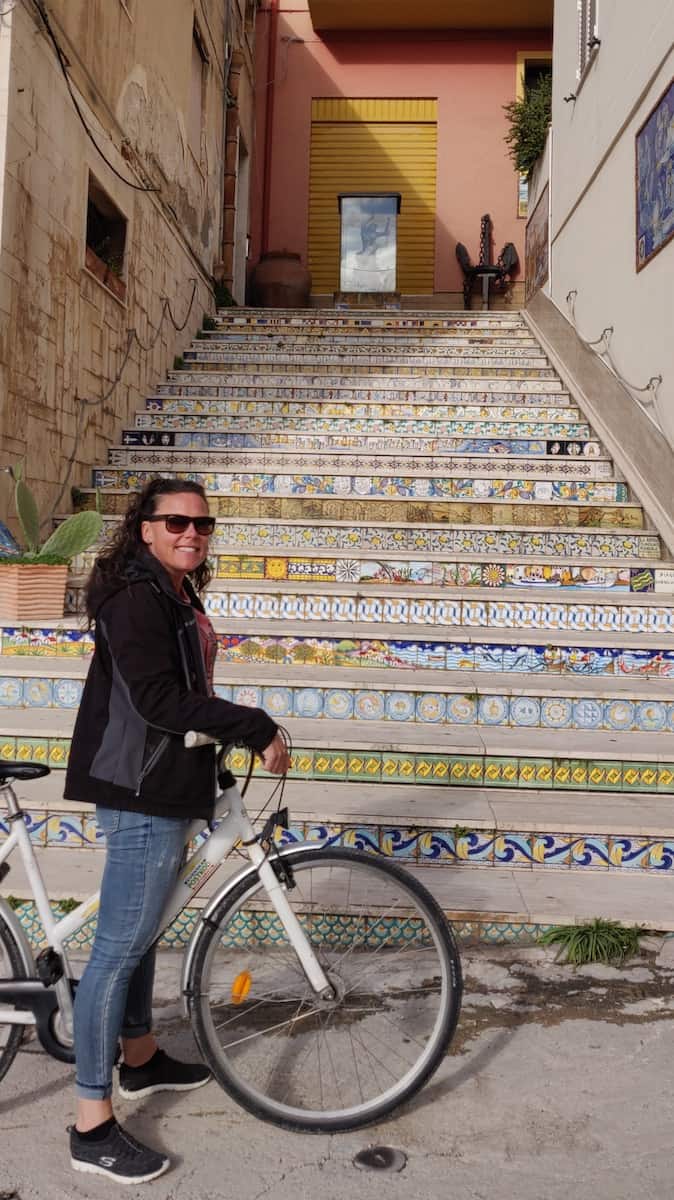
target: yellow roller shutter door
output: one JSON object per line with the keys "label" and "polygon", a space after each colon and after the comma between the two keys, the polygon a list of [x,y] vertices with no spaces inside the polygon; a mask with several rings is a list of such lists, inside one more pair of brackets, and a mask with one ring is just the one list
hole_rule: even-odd
{"label": "yellow roller shutter door", "polygon": [[314,293],[331,293],[339,289],[339,251],[340,227],[337,197],[340,192],[399,192],[403,200],[398,225],[398,291],[409,294],[432,294],[434,289],[437,101],[425,99],[376,99],[356,100],[326,99],[313,101],[312,118],[309,232],[309,261]]}

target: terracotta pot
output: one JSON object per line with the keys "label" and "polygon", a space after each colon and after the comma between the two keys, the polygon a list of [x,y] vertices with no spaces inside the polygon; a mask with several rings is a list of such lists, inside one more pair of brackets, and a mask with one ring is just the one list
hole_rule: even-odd
{"label": "terracotta pot", "polygon": [[252,279],[253,302],[263,307],[282,308],[302,308],[308,306],[312,283],[310,271],[302,264],[299,254],[283,251],[276,251],[264,254],[254,269]]}
{"label": "terracotta pot", "polygon": [[67,565],[25,564],[0,564],[0,619],[18,622],[28,620],[58,620],[64,616],[65,593],[68,570]]}

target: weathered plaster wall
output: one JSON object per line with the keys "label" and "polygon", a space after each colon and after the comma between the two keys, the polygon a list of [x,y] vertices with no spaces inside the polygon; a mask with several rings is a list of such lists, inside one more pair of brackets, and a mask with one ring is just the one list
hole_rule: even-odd
{"label": "weathered plaster wall", "polygon": [[[579,331],[586,340],[596,340],[605,327],[612,325],[611,355],[624,378],[642,387],[652,375],[662,374],[658,414],[661,428],[674,446],[674,340],[672,334],[674,239],[638,273],[636,269],[635,204],[635,134],[674,74],[674,0],[642,0],[637,10],[621,0],[602,0],[598,6],[600,46],[579,88],[576,79],[576,8],[565,0],[556,0],[555,17],[552,172],[551,275],[550,297],[568,320],[570,313],[565,296],[575,289],[575,316]],[[564,102],[563,96],[576,92],[576,102]]]}
{"label": "weathered plaster wall", "polygon": [[[517,180],[503,140],[507,127],[502,106],[515,98],[517,51],[549,50],[549,41],[538,32],[473,34],[448,31],[401,34],[349,34],[320,37],[313,29],[305,0],[281,6],[271,56],[268,49],[273,20],[269,8],[262,10],[258,22],[257,55],[258,98],[254,212],[260,213],[253,225],[252,261],[256,261],[262,248],[293,250],[307,256],[311,99],[317,96],[438,97],[438,136],[435,292],[459,296],[463,279],[455,257],[456,241],[464,241],[477,262],[481,214],[489,210],[493,220],[495,254],[507,240],[515,242],[523,264],[525,222],[517,217]],[[264,228],[265,139],[270,143],[267,208],[268,228]],[[272,135],[265,138],[265,123],[271,114]]]}
{"label": "weathered plaster wall", "polygon": [[[11,59],[0,79],[8,86],[6,161],[0,266],[0,387],[4,402],[0,428],[0,464],[26,455],[28,479],[35,485],[42,510],[50,510],[75,439],[80,398],[96,401],[106,394],[126,354],[130,329],[136,330],[120,382],[103,405],[87,406],[70,483],[88,484],[91,464],[106,462],[106,449],[197,330],[204,312],[213,309],[211,277],[221,253],[222,179],[224,128],[225,6],[217,0],[165,4],[162,0],[143,0],[126,8],[119,0],[50,0],[48,10],[55,32],[68,57],[71,76],[87,122],[110,163],[126,179],[158,188],[156,194],[130,188],[107,166],[83,129],[68,93],[52,47],[27,4],[17,4],[12,11]],[[126,298],[123,304],[84,267],[88,170],[92,172],[128,219],[125,265]],[[191,149],[187,137],[194,10],[210,61],[200,148]],[[195,281],[196,293],[185,330],[177,332],[166,318],[151,350],[165,296],[179,325],[185,320]],[[10,491],[0,484],[0,512],[5,513]],[[70,507],[67,490],[61,508]]]}

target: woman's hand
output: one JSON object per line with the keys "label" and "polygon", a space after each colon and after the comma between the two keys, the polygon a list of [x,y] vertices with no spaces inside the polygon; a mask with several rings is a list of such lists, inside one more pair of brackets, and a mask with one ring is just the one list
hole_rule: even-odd
{"label": "woman's hand", "polygon": [[286,773],[290,766],[290,757],[285,743],[280,733],[278,731],[267,747],[259,753],[264,769],[271,773],[281,775]]}

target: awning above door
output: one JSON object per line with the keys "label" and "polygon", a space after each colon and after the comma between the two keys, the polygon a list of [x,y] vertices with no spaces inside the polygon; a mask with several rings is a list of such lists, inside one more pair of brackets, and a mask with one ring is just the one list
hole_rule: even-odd
{"label": "awning above door", "polygon": [[385,31],[445,29],[470,30],[521,29],[552,31],[554,0],[449,0],[309,0],[309,7],[314,28],[321,32],[344,30],[372,30]]}

